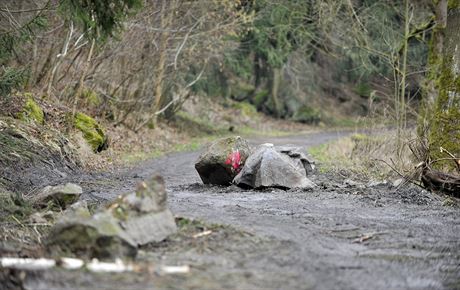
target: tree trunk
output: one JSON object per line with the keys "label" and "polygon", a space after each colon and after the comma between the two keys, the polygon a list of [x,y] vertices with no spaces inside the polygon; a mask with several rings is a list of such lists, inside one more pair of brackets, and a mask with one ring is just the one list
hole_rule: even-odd
{"label": "tree trunk", "polygon": [[426,98],[427,106],[430,107],[434,106],[436,99],[437,93],[438,95],[436,81],[438,77],[438,71],[440,70],[441,62],[440,56],[442,55],[444,42],[444,30],[447,25],[447,0],[439,0],[435,6],[435,13],[436,25],[433,32],[429,54],[429,70],[428,83],[426,87]]}
{"label": "tree trunk", "polygon": [[[155,113],[160,110],[163,103],[164,96],[163,95],[163,85],[166,66],[167,46],[169,38],[169,34],[165,31],[163,31],[160,40],[160,44],[158,70],[157,76],[156,78],[154,91],[155,97],[155,102],[153,112],[153,122],[156,126],[157,115]],[[175,5],[175,1],[172,1],[170,8],[170,11],[166,11],[167,7],[167,0],[163,0],[162,7],[161,26],[163,30],[166,30],[170,25],[174,11]]]}
{"label": "tree trunk", "polygon": [[83,69],[78,83],[75,89],[73,97],[74,97],[73,102],[72,116],[75,116],[76,111],[79,99],[81,96],[84,84],[85,79],[88,71],[91,64],[91,61],[93,54],[95,46],[95,39],[92,39],[90,48],[89,49],[86,60],[83,64]]}
{"label": "tree trunk", "polygon": [[281,115],[281,105],[278,94],[280,82],[281,80],[281,69],[279,68],[273,68],[272,75],[271,91],[271,95],[274,107],[275,113],[275,115],[278,119]]}
{"label": "tree trunk", "polygon": [[[438,2],[436,8],[437,26],[433,33],[433,41],[430,52],[430,82],[428,87],[427,98],[428,109],[432,111],[429,126],[429,137],[430,151],[429,153],[431,160],[446,158],[445,153],[440,152],[440,147],[442,147],[456,156],[460,156],[460,113],[460,34],[458,29],[460,26],[460,4],[452,5],[445,0]],[[452,162],[437,162],[436,168],[450,171],[455,169]]]}

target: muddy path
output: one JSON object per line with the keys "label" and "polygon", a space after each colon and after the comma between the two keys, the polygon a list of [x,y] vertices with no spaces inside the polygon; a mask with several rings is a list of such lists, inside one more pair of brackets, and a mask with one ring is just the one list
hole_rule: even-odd
{"label": "muddy path", "polygon": [[[365,184],[350,181],[353,177],[319,173],[310,178],[319,186],[309,191],[271,189],[260,191],[243,190],[234,186],[222,187],[203,185],[193,167],[199,151],[174,154],[145,162],[136,167],[94,176],[83,176],[73,181],[83,184],[88,199],[110,200],[119,194],[131,190],[138,181],[157,173],[164,176],[167,184],[169,205],[174,214],[178,216],[202,220],[203,224],[181,226],[178,234],[161,243],[150,245],[141,251],[139,260],[157,263],[192,266],[192,272],[185,276],[170,276],[135,274],[113,276],[54,271],[31,277],[26,284],[32,289],[114,289],[113,285],[127,289],[278,289],[460,289],[460,210],[456,207],[443,206],[443,198],[411,186],[396,189],[390,184]],[[293,137],[252,139],[251,143],[295,144],[306,148],[330,141],[347,133],[317,133]],[[198,239],[190,238],[193,232],[211,228],[212,234]]]}

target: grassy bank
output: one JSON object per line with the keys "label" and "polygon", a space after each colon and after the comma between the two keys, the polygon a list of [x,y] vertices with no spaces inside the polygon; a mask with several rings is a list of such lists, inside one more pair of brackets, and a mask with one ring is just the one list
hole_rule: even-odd
{"label": "grassy bank", "polygon": [[402,146],[398,153],[396,130],[380,129],[378,130],[370,130],[369,133],[355,133],[350,136],[339,139],[332,142],[314,147],[309,150],[310,154],[318,161],[320,172],[348,172],[358,178],[380,180],[400,178],[403,175],[408,175],[414,172],[414,167],[418,162],[408,146],[415,138],[415,132],[411,131],[405,132]]}

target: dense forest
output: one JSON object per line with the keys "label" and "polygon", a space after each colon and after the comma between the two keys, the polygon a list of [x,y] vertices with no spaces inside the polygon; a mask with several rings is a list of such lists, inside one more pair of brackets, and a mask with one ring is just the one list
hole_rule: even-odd
{"label": "dense forest", "polygon": [[[171,119],[191,96],[199,95],[220,101],[225,98],[247,103],[264,113],[275,117],[310,123],[339,124],[350,116],[384,116],[385,120],[402,129],[422,115],[422,107],[431,111],[439,89],[435,83],[438,58],[450,48],[449,56],[458,52],[446,42],[456,43],[456,1],[440,1],[436,5],[429,1],[269,1],[143,1],[139,0],[93,1],[66,0],[62,1],[17,1],[2,3],[1,36],[1,71],[0,84],[4,113],[11,115],[8,102],[12,95],[31,93],[36,98],[66,106],[75,116],[77,108],[92,116],[101,118],[136,131],[147,125],[154,127],[158,120]],[[438,12],[443,2],[450,12]]]}
{"label": "dense forest", "polygon": [[[90,258],[123,258],[135,264],[114,263],[124,271],[159,278],[160,286],[187,289],[203,284],[203,289],[264,288],[297,289],[299,285],[314,289],[334,288],[361,289],[371,281],[377,289],[434,288],[458,289],[459,278],[452,265],[458,266],[458,215],[460,187],[460,0],[8,0],[0,0],[0,223],[5,230],[0,236],[0,284],[13,289],[36,289],[29,285],[57,286],[65,257],[83,258],[86,271],[106,271]],[[47,276],[15,271],[4,258],[51,258],[58,270]],[[302,186],[295,186],[281,165],[261,165],[263,160],[275,157],[300,167]],[[225,151],[216,167],[205,178],[206,156],[213,150]],[[259,178],[264,168],[280,180],[258,188],[250,178]],[[324,268],[336,271],[371,269],[355,280],[347,274],[330,276]],[[82,286],[82,275],[65,273],[70,288]],[[90,276],[88,285],[116,284],[104,276]],[[377,276],[368,272],[380,273],[373,259],[397,270]],[[188,263],[183,268],[151,267],[164,259],[171,264]],[[124,286],[135,280],[140,289],[149,288],[131,276],[120,276]],[[410,266],[435,252],[436,256],[415,270]],[[138,227],[153,232],[154,240],[144,237]],[[176,279],[174,275],[192,272],[195,278]],[[226,170],[231,179],[210,180]],[[166,193],[171,197],[172,216],[166,203]],[[306,228],[313,233],[314,238],[301,231]],[[127,193],[139,182],[135,193]],[[414,224],[399,222],[409,218]],[[62,252],[63,245],[74,246]],[[299,250],[307,259],[294,254]]]}

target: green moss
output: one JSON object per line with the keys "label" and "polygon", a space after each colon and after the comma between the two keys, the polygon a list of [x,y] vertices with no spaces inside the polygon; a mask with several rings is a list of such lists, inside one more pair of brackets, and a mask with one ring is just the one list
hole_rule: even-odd
{"label": "green moss", "polygon": [[448,8],[449,10],[454,9],[460,9],[460,1],[456,0],[448,0]]}
{"label": "green moss", "polygon": [[[430,157],[434,160],[449,157],[439,149],[442,147],[456,156],[460,156],[460,96],[460,76],[455,76],[452,70],[452,56],[446,55],[443,59],[442,68],[437,81],[437,85],[439,94],[436,100],[433,116],[433,120],[431,125],[429,138],[430,142]],[[454,169],[455,165],[454,162],[446,160],[435,165],[440,169]]]}
{"label": "green moss", "polygon": [[18,114],[18,118],[21,120],[26,121],[30,121],[35,122],[39,124],[43,124],[44,122],[44,113],[40,106],[35,102],[30,94],[24,94],[27,98],[25,104],[23,108],[23,111]]}
{"label": "green moss", "polygon": [[[429,157],[433,160],[449,157],[447,154],[440,151],[440,147],[446,149],[457,157],[460,156],[460,77],[453,72],[453,50],[450,43],[455,39],[449,39],[452,35],[456,33],[455,29],[448,34],[447,27],[438,25],[435,28],[429,44],[429,55],[428,60],[429,70],[427,75],[428,83],[428,94],[437,93],[434,104],[430,103],[429,99],[423,104],[418,124],[418,134],[422,136],[427,135],[429,143]],[[454,162],[450,160],[446,160],[435,164],[436,168],[442,170],[453,170],[455,166]],[[456,0],[448,0],[448,10],[460,8],[460,3]],[[437,44],[443,39],[443,51],[439,51]]]}
{"label": "green moss", "polygon": [[81,113],[77,113],[74,118],[74,123],[75,127],[81,131],[85,139],[95,152],[99,152],[106,149],[108,145],[108,139],[100,125],[92,118],[85,114]]}

